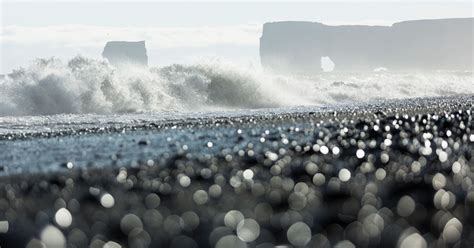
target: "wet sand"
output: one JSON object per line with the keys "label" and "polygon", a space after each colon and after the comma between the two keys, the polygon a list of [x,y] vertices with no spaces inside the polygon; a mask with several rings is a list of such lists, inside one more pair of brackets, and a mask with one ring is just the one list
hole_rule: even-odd
{"label": "wet sand", "polygon": [[372,247],[455,246],[465,247],[474,245],[474,191],[473,187],[474,140],[472,115],[474,96],[463,96],[384,101],[355,105],[345,105],[326,107],[241,113],[237,115],[219,115],[128,124],[64,128],[41,132],[25,132],[3,133],[0,138],[1,157],[0,202],[0,246],[5,247],[37,247],[42,244],[48,247],[217,247],[271,247],[275,245],[319,247]]}

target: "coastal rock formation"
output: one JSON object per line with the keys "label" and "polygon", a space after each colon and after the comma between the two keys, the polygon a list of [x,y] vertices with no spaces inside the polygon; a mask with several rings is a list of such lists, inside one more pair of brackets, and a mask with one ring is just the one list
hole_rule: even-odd
{"label": "coastal rock formation", "polygon": [[473,28],[474,18],[459,18],[453,19],[407,21],[396,23],[391,26],[373,26],[355,25],[329,26],[321,23],[305,22],[276,22],[264,24],[262,37],[260,39],[260,54],[262,65],[267,69],[283,73],[300,73],[309,74],[321,71],[321,57],[329,57],[335,64],[335,70],[345,71],[368,70],[383,67],[392,70],[472,70],[473,66]]}
{"label": "coastal rock formation", "polygon": [[109,60],[110,64],[115,65],[126,63],[131,63],[146,66],[148,65],[148,59],[147,52],[145,44],[145,41],[130,42],[126,41],[111,41],[107,42],[102,54],[103,57]]}

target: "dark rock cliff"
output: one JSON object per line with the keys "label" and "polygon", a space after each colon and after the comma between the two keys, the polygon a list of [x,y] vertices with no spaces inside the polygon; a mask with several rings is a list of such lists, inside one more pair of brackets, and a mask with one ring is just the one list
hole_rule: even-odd
{"label": "dark rock cliff", "polygon": [[124,41],[111,41],[107,42],[102,54],[103,58],[107,58],[112,65],[118,65],[124,63],[131,63],[146,66],[148,65],[148,60],[147,51],[145,45],[145,41],[130,42]]}
{"label": "dark rock cliff", "polygon": [[329,26],[321,23],[305,22],[276,22],[264,24],[262,36],[260,40],[260,54],[262,65],[267,69],[283,73],[303,73],[308,74],[321,71],[321,57],[328,56],[335,64],[335,70],[349,71],[360,70],[372,70],[378,67],[384,67],[390,70],[473,70],[473,28],[474,18],[459,18],[457,19],[448,19],[407,21],[396,23],[391,26],[373,26],[355,25]]}

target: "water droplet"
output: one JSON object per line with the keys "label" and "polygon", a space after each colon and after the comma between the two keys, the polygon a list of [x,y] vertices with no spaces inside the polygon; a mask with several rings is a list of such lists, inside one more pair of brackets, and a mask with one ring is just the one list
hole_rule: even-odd
{"label": "water droplet", "polygon": [[364,150],[360,149],[359,148],[356,152],[356,157],[360,159],[362,159],[365,155],[365,154]]}
{"label": "water droplet", "polygon": [[416,206],[415,202],[410,196],[406,195],[402,197],[401,197],[397,205],[397,214],[403,217],[407,217],[411,215],[414,211]]}
{"label": "water droplet", "polygon": [[313,178],[313,182],[316,186],[320,186],[324,184],[325,182],[325,176],[321,173],[316,173]]}
{"label": "water droplet", "polygon": [[444,150],[445,149],[448,147],[448,141],[447,143],[444,139],[441,144],[441,146]]}
{"label": "water droplet", "polygon": [[326,146],[322,146],[320,149],[320,152],[323,154],[328,154],[329,150],[330,149]]}
{"label": "water droplet", "polygon": [[197,205],[202,205],[208,202],[209,197],[206,191],[202,190],[197,190],[193,195],[193,199]]}
{"label": "water droplet", "polygon": [[119,248],[123,247],[119,244],[113,241],[109,241],[105,243],[103,247],[104,248]]}
{"label": "water droplet", "polygon": [[65,208],[62,208],[58,210],[55,215],[55,221],[59,226],[64,227],[68,227],[71,225],[72,221],[72,216],[70,212]]}
{"label": "water droplet", "polygon": [[442,236],[445,241],[449,243],[454,243],[458,241],[461,237],[463,229],[463,226],[461,222],[456,218],[451,218],[446,224],[443,231]]}
{"label": "water droplet", "polygon": [[191,180],[188,176],[184,175],[180,175],[182,176],[179,176],[179,184],[183,187],[187,187],[191,184]]}
{"label": "water droplet", "polygon": [[106,193],[101,196],[100,201],[101,205],[106,208],[110,208],[114,206],[115,203],[114,198],[111,194],[107,193]]}
{"label": "water droplet", "polygon": [[413,247],[420,248],[426,248],[427,246],[427,244],[425,240],[420,234],[416,233],[411,233],[413,234],[406,235],[402,235],[399,240],[399,247],[402,248],[415,248]]}
{"label": "water droplet", "polygon": [[224,223],[227,227],[235,229],[240,222],[244,219],[244,216],[240,211],[236,210],[232,210],[228,212],[227,212],[225,216],[224,217]]}
{"label": "water droplet", "polygon": [[184,213],[183,213],[181,217],[185,225],[186,230],[191,231],[197,228],[200,222],[199,216],[194,212],[193,211],[189,211]]}
{"label": "water droplet", "polygon": [[384,163],[384,164],[388,162],[389,161],[389,157],[388,153],[384,152],[383,152],[380,157],[382,163]]}
{"label": "water droplet", "polygon": [[453,173],[457,174],[461,172],[461,168],[462,168],[461,164],[457,161],[453,163],[452,168]]}
{"label": "water droplet", "polygon": [[66,240],[62,232],[57,228],[52,225],[48,225],[41,231],[40,238],[46,247],[65,247],[66,243]]}
{"label": "water droplet", "polygon": [[0,233],[4,233],[8,232],[9,226],[9,222],[7,221],[0,221]]}
{"label": "water droplet", "polygon": [[216,243],[215,248],[247,248],[247,244],[234,235],[228,235],[218,239],[220,240]]}
{"label": "water droplet", "polygon": [[72,169],[74,166],[75,165],[71,162],[68,162],[66,165],[66,166],[68,169]]}
{"label": "water droplet", "polygon": [[237,226],[237,236],[243,241],[247,242],[251,242],[258,238],[260,234],[260,227],[258,223],[255,220],[251,219],[245,219],[241,221],[240,221],[238,225]]}
{"label": "water droplet", "polygon": [[290,226],[290,227],[287,232],[287,236],[288,240],[292,245],[297,246],[305,246],[311,239],[311,230],[308,225],[303,222],[297,222]]}
{"label": "water droplet", "polygon": [[440,173],[436,173],[432,180],[432,184],[434,189],[438,190],[445,187],[446,183],[446,179],[444,175]]}
{"label": "water droplet", "polygon": [[448,157],[448,153],[447,153],[444,151],[440,151],[438,155],[438,157],[440,161],[441,162],[443,163],[447,161]]}
{"label": "water droplet", "polygon": [[254,174],[254,172],[250,169],[246,169],[243,173],[243,177],[248,180],[251,180],[253,178]]}
{"label": "water droplet", "polygon": [[339,180],[343,181],[341,182],[346,182],[350,180],[351,176],[351,172],[347,169],[341,169],[339,172],[338,176],[339,178]]}
{"label": "water droplet", "polygon": [[382,168],[380,168],[376,170],[375,175],[378,180],[382,180],[385,179],[386,175],[386,171]]}
{"label": "water droplet", "polygon": [[356,247],[351,241],[347,240],[341,240],[343,241],[339,241],[334,247],[335,248],[356,248]]}
{"label": "water droplet", "polygon": [[155,193],[151,193],[147,195],[145,199],[145,204],[149,210],[150,209],[156,208],[160,205],[161,201],[160,197],[156,194]]}
{"label": "water droplet", "polygon": [[209,190],[209,194],[211,197],[216,198],[220,197],[222,193],[222,188],[217,184],[213,184],[215,185],[210,186]]}
{"label": "water droplet", "polygon": [[137,228],[142,229],[143,227],[143,225],[139,217],[133,214],[126,214],[121,220],[120,225],[121,229],[124,234],[129,235],[133,230]]}
{"label": "water droplet", "polygon": [[208,179],[212,177],[212,170],[208,168],[203,168],[200,172],[201,176],[205,179]]}
{"label": "water droplet", "polygon": [[270,152],[266,152],[265,154],[269,160],[270,159],[272,161],[276,161],[278,159],[278,155],[276,153]]}

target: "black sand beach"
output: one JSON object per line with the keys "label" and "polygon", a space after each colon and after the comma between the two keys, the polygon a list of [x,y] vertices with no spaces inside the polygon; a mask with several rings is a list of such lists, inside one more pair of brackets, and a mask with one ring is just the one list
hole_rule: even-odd
{"label": "black sand beach", "polygon": [[383,101],[356,105],[337,105],[325,108],[304,108],[298,111],[269,111],[251,115],[193,118],[95,128],[76,129],[70,128],[47,132],[3,134],[0,138],[1,155],[0,200],[0,243],[2,247],[143,247],[272,247],[278,245],[294,247],[404,247],[471,247],[474,243],[474,170],[473,95]]}

